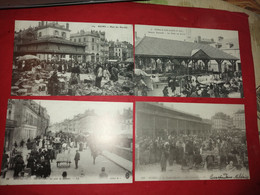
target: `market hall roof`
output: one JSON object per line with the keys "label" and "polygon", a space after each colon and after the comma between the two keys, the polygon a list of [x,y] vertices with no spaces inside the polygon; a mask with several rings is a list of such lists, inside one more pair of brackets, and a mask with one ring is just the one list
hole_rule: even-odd
{"label": "market hall roof", "polygon": [[44,37],[46,38],[41,38],[33,40],[28,41],[24,41],[21,43],[17,43],[17,45],[27,45],[41,43],[49,43],[47,42],[53,43],[57,43],[67,45],[79,46],[84,47],[86,46],[82,43],[80,43],[72,42],[72,41],[61,38],[55,37]]}
{"label": "market hall roof", "polygon": [[[214,60],[239,60],[238,58],[224,52],[219,49],[206,44],[194,43],[195,42],[180,41],[160,38],[150,37],[145,36],[135,47],[135,54],[136,56],[159,57],[183,58],[192,59],[190,58],[197,59],[205,59],[205,58]],[[195,55],[198,54],[197,56]]]}
{"label": "market hall roof", "polygon": [[62,38],[54,37],[44,37],[46,38],[42,38],[33,40],[20,41],[22,42],[15,43],[16,47],[14,47],[14,53],[17,55],[34,54],[62,54],[81,55],[85,55],[89,54],[85,52],[85,45],[82,43],[78,43],[67,40]]}

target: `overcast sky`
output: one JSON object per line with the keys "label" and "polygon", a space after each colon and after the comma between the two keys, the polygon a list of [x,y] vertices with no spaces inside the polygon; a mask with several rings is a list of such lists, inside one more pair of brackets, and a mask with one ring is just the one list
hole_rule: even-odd
{"label": "overcast sky", "polygon": [[207,29],[197,28],[192,28],[172,27],[159,26],[145,25],[135,25],[135,31],[137,34],[137,36],[141,38],[145,36],[155,37],[159,38],[170,39],[174,40],[187,41],[191,38],[188,37],[196,38],[194,37],[200,36],[203,38],[211,39],[213,38],[215,42],[216,41],[220,35],[224,37],[224,39],[228,39],[232,38],[238,39],[238,33],[237,31],[225,30]]}
{"label": "overcast sky", "polygon": [[56,122],[61,122],[66,119],[72,119],[75,115],[84,113],[85,111],[89,109],[93,109],[97,115],[113,115],[119,112],[121,113],[124,108],[129,109],[127,108],[132,108],[133,110],[133,104],[131,103],[119,102],[102,102],[80,101],[71,101],[49,100],[34,100],[35,102],[40,103],[40,105],[46,108],[49,115],[50,115],[50,119],[52,124]]}
{"label": "overcast sky", "polygon": [[[120,41],[126,41],[132,44],[133,44],[133,29],[132,25],[118,24],[114,24],[94,23],[86,23],[72,22],[68,22],[69,24],[69,28],[71,31],[71,33],[76,33],[81,30],[90,31],[90,30],[105,31],[106,33],[105,37],[108,41],[113,40],[111,41],[116,41],[117,39]],[[15,31],[26,29],[30,27],[34,27],[38,26],[39,21],[28,21],[16,20],[15,25]],[[66,25],[66,22],[57,22],[62,25]]]}
{"label": "overcast sky", "polygon": [[222,112],[232,117],[233,114],[239,110],[244,110],[244,105],[240,104],[211,104],[193,103],[164,103],[165,106],[169,107],[188,113],[198,115],[204,119],[209,119],[218,112]]}

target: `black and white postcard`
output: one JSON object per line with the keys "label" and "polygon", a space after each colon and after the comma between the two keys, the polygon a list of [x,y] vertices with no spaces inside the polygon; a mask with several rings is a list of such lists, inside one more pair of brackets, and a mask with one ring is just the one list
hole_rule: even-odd
{"label": "black and white postcard", "polygon": [[5,185],[36,184],[77,184],[100,183],[132,183],[132,175],[133,107],[132,103],[102,102],[68,101],[34,100],[16,99],[9,99],[8,103],[3,156],[2,160],[0,184]]}
{"label": "black and white postcard", "polygon": [[181,103],[141,102],[136,102],[135,159],[135,181],[181,180],[211,180],[234,179],[250,179],[249,173],[246,134],[244,106],[236,104],[232,105],[222,104]]}
{"label": "black and white postcard", "polygon": [[142,96],[186,97],[234,98],[244,98],[243,87],[238,35],[238,31],[191,28],[170,27],[141,25],[135,25],[135,83],[136,81],[135,95]]}
{"label": "black and white postcard", "polygon": [[14,96],[77,96],[100,95],[108,95],[112,96],[119,95],[133,95],[133,66],[133,25],[115,24],[89,23],[63,22],[49,21],[21,21],[19,20],[15,22],[14,48],[13,63],[12,86],[11,94]]}

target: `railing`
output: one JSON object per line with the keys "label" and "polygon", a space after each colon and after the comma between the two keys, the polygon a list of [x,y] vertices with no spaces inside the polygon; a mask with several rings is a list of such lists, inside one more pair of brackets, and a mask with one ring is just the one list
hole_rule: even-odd
{"label": "railing", "polygon": [[111,152],[127,160],[132,161],[132,156],[133,152],[131,148],[127,148],[118,146],[113,146],[110,148],[110,152]]}

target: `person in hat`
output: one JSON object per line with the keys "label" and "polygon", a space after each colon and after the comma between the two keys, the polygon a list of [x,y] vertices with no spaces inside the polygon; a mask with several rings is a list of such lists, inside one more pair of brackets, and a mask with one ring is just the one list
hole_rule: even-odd
{"label": "person in hat", "polygon": [[76,153],[74,158],[75,162],[75,169],[78,169],[78,162],[80,159],[80,154],[78,150],[76,150]]}

